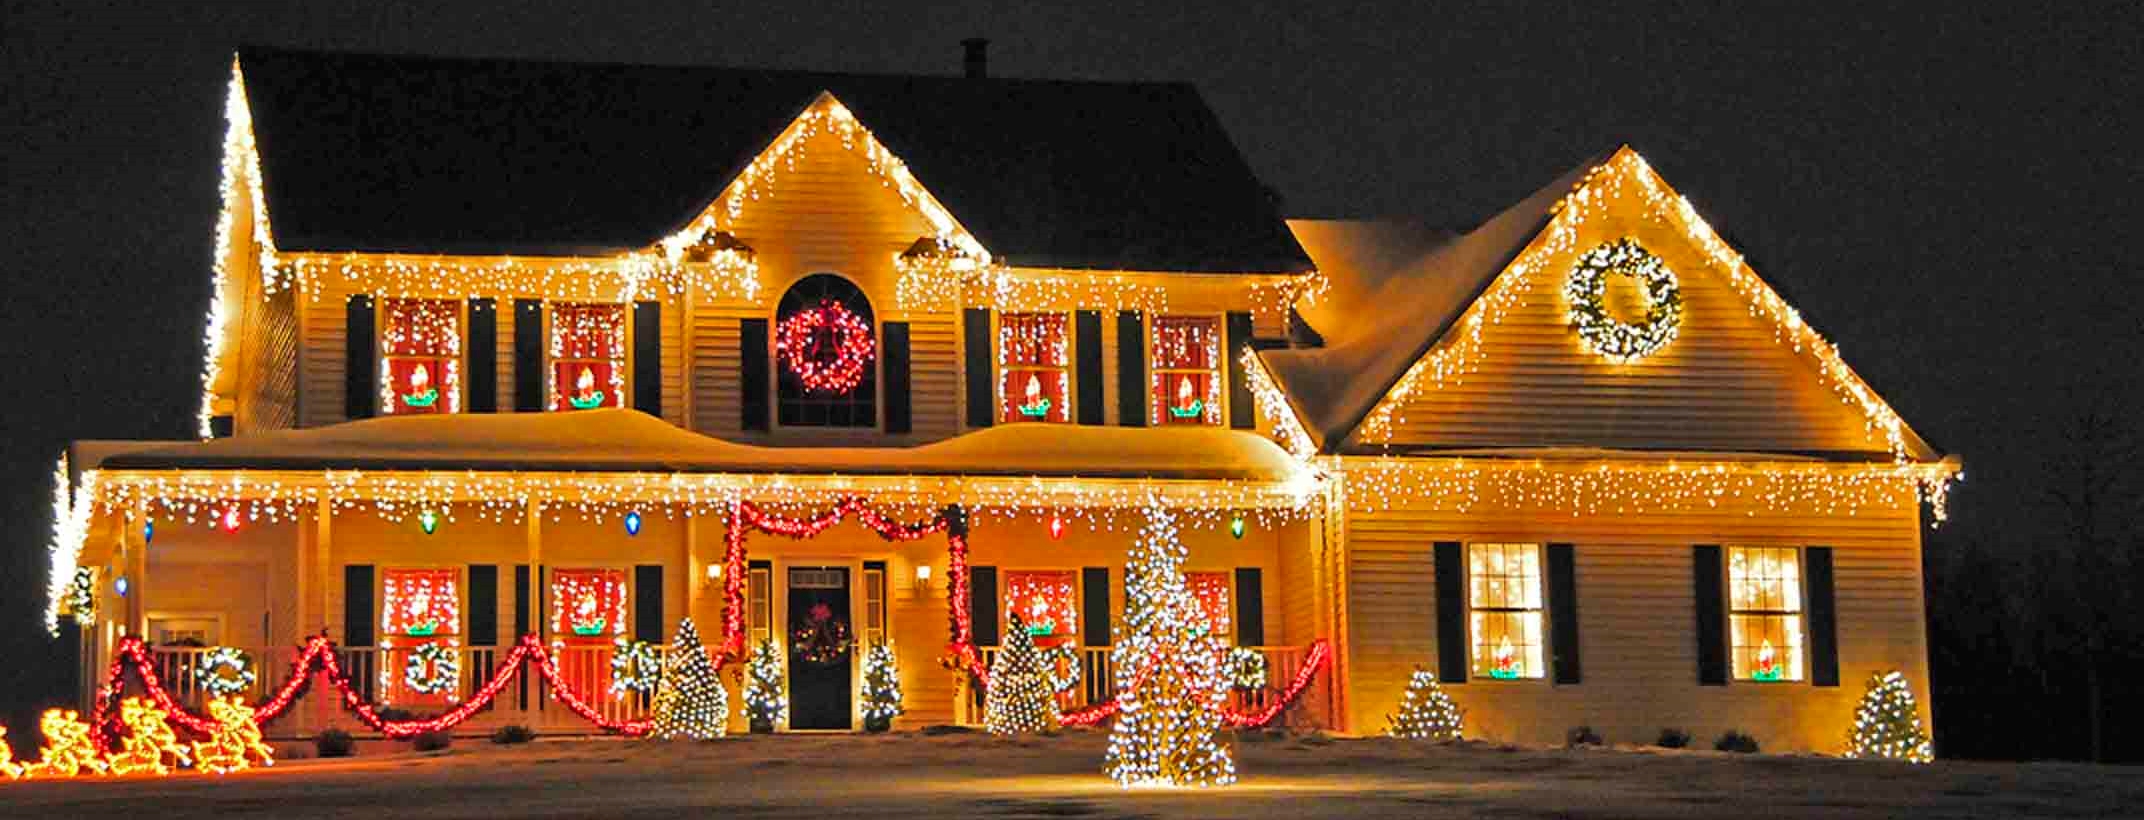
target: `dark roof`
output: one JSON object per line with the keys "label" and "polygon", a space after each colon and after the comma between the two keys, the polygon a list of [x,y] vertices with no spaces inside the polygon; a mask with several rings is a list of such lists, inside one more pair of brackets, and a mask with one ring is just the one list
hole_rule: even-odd
{"label": "dark roof", "polygon": [[[1577,188],[1591,170],[1614,156],[1610,151],[1577,166],[1461,237],[1447,241],[1434,235],[1398,242],[1379,236],[1377,241],[1399,245],[1401,250],[1383,254],[1357,252],[1348,259],[1384,269],[1358,270],[1351,264],[1327,265],[1329,277],[1361,276],[1378,283],[1353,301],[1380,308],[1311,319],[1329,344],[1322,348],[1261,351],[1266,367],[1295,406],[1309,433],[1323,452],[1339,452],[1389,389],[1431,348],[1547,225],[1559,200]],[[1390,231],[1331,231],[1335,255],[1365,235],[1376,236]],[[1301,226],[1306,237],[1319,238],[1323,226],[1306,222]],[[1346,293],[1350,287],[1336,283],[1336,289]]]}
{"label": "dark roof", "polygon": [[1190,85],[868,75],[764,70],[365,55],[247,48],[240,53],[261,159],[266,200],[277,245],[286,250],[562,254],[643,248],[687,223],[818,94],[828,91],[848,107],[988,249],[1018,266],[1096,269],[1293,273],[1313,266],[1209,108]]}

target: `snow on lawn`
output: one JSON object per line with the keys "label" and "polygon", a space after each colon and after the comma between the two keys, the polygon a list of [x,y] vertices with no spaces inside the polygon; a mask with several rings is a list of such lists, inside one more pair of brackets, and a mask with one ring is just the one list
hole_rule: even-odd
{"label": "snow on lawn", "polygon": [[1104,733],[1077,730],[1055,738],[1005,741],[980,735],[783,735],[671,744],[611,739],[543,740],[524,746],[495,746],[475,738],[439,754],[388,753],[343,760],[290,760],[272,769],[229,776],[0,783],[0,816],[175,820],[256,817],[472,818],[541,817],[707,817],[1014,818],[1023,817],[1288,818],[1341,817],[1656,818],[2125,816],[2144,803],[2144,769],[2061,764],[1940,763],[1923,767],[1803,757],[1639,750],[1521,748],[1481,743],[1442,746],[1381,739],[1246,738],[1235,745],[1241,784],[1213,791],[1120,790],[1101,773]]}

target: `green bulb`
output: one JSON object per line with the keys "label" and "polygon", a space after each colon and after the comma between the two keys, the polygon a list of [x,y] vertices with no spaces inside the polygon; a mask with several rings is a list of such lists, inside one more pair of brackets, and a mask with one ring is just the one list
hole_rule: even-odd
{"label": "green bulb", "polygon": [[433,534],[436,530],[438,526],[438,517],[436,513],[428,509],[420,512],[419,521],[422,531],[426,534]]}
{"label": "green bulb", "polygon": [[1232,517],[1229,525],[1230,531],[1233,537],[1239,539],[1243,537],[1246,531],[1247,526],[1244,518],[1241,514],[1237,514]]}

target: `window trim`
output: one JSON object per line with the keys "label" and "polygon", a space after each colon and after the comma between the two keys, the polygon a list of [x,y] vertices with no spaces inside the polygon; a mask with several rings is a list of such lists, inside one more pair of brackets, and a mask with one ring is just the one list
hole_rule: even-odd
{"label": "window trim", "polygon": [[[393,389],[393,361],[397,359],[450,359],[457,369],[453,379],[454,389],[451,394],[443,393],[442,398],[449,400],[447,409],[430,414],[449,415],[467,412],[469,356],[469,305],[466,299],[419,296],[374,296],[373,300],[376,317],[373,330],[374,352],[377,371],[373,399],[375,411],[379,416],[402,415],[424,415],[416,413],[397,413],[391,397]],[[436,302],[454,305],[456,349],[449,356],[407,356],[390,353],[387,339],[394,313],[388,306],[395,302]]]}
{"label": "window trim", "polygon": [[555,336],[555,310],[558,305],[616,307],[621,313],[621,329],[620,355],[614,367],[614,376],[618,392],[615,403],[604,402],[588,409],[631,409],[635,344],[632,312],[633,302],[556,300],[546,298],[542,303],[542,358],[544,365],[544,412],[577,412],[582,408],[558,407],[560,395],[556,369],[560,362],[600,361],[581,357],[564,357],[553,354],[557,340]]}
{"label": "window trim", "polygon": [[[1554,656],[1553,636],[1550,624],[1550,603],[1547,593],[1546,542],[1517,540],[1462,540],[1461,547],[1462,612],[1462,629],[1466,633],[1467,681],[1523,685],[1552,685],[1551,660]],[[1538,619],[1537,630],[1540,637],[1538,645],[1541,662],[1525,674],[1505,679],[1479,670],[1475,665],[1476,633],[1473,616],[1478,612],[1497,613],[1533,614]],[[1535,554],[1534,595],[1539,607],[1482,607],[1475,604],[1473,558],[1475,547],[1502,547],[1521,546],[1531,547]]]}
{"label": "window trim", "polygon": [[[1226,428],[1228,419],[1226,321],[1226,312],[1183,312],[1179,313],[1149,313],[1144,333],[1147,380],[1145,402],[1148,426],[1201,426]],[[1211,366],[1206,368],[1163,367],[1159,361],[1159,341],[1160,329],[1165,319],[1200,319],[1212,322],[1215,348]],[[1204,374],[1209,377],[1208,390],[1209,406],[1200,425],[1168,423],[1164,421],[1161,403],[1155,396],[1166,374]]]}
{"label": "window trim", "polygon": [[[856,277],[833,268],[818,268],[797,276],[772,297],[759,315],[767,321],[767,345],[762,354],[767,364],[768,433],[853,440],[861,436],[883,434],[885,427],[884,325],[890,320],[880,304]],[[778,342],[783,321],[783,303],[802,283],[822,276],[841,281],[854,291],[868,317],[873,345],[872,361],[865,367],[865,383],[871,386],[869,423],[852,425],[796,424],[783,422],[784,382],[790,378],[778,350]],[[786,578],[781,586],[787,589]],[[856,306],[848,306],[854,313]]]}
{"label": "window trim", "polygon": [[[995,343],[993,391],[995,406],[995,424],[1050,424],[1071,425],[1077,423],[1075,403],[1079,387],[1075,364],[1078,354],[1075,311],[1062,310],[1002,311],[992,310],[991,315],[991,333]],[[1063,323],[1065,357],[1062,365],[1008,365],[1004,340],[1004,319],[1008,316],[1057,316]],[[1041,419],[1023,418],[1009,420],[1005,418],[1006,400],[1005,385],[1006,373],[1015,370],[1054,371],[1062,375],[1065,386],[1061,421],[1050,420],[1047,414]]]}
{"label": "window trim", "polygon": [[[1769,686],[1811,685],[1808,622],[1809,601],[1808,596],[1806,549],[1805,545],[1758,542],[1748,542],[1739,544],[1722,544],[1721,569],[1723,633],[1726,639],[1727,679],[1731,685],[1743,684]],[[1737,615],[1764,617],[1788,617],[1798,622],[1800,639],[1792,651],[1799,656],[1800,675],[1769,680],[1744,675],[1736,660],[1734,620]],[[1734,583],[1734,554],[1739,550],[1784,551],[1793,557],[1795,568],[1795,610],[1743,609],[1736,607]]]}

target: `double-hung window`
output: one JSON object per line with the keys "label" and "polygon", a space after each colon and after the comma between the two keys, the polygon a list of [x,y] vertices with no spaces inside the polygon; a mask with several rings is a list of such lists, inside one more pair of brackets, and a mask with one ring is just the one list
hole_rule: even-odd
{"label": "double-hung window", "polygon": [[1232,572],[1187,572],[1185,575],[1187,586],[1214,635],[1226,638],[1233,636],[1233,585]]}
{"label": "double-hung window", "polygon": [[1191,424],[1219,425],[1222,419],[1219,375],[1220,343],[1219,321],[1213,317],[1162,316],[1155,319],[1153,331],[1150,422],[1164,425]]}
{"label": "double-hung window", "polygon": [[1792,547],[1730,547],[1728,551],[1729,612],[1732,668],[1735,679],[1766,682],[1804,680],[1804,643],[1803,598],[1799,549]]}
{"label": "double-hung window", "polygon": [[553,410],[580,410],[608,407],[627,407],[627,353],[628,347],[626,306],[621,304],[552,303],[549,307],[549,352],[551,363],[548,375],[549,408]]}
{"label": "double-hung window", "polygon": [[1019,615],[1028,633],[1041,644],[1047,646],[1076,638],[1079,633],[1079,603],[1076,573],[1069,570],[1033,570],[1005,572],[1003,583],[1005,611]]}
{"label": "double-hung window", "polygon": [[414,299],[384,299],[379,344],[383,362],[380,372],[379,408],[383,414],[455,413],[461,410],[462,303],[455,300]]}
{"label": "double-hung window", "polygon": [[999,316],[999,345],[1001,360],[999,386],[1002,422],[1069,422],[1070,379],[1069,375],[1070,349],[1067,316],[1061,313],[1010,313]]}
{"label": "double-hung window", "polygon": [[1501,680],[1533,679],[1542,677],[1544,669],[1541,549],[1539,544],[1507,544],[1481,543],[1468,545],[1468,595],[1471,641],[1471,664],[1473,675]]}

